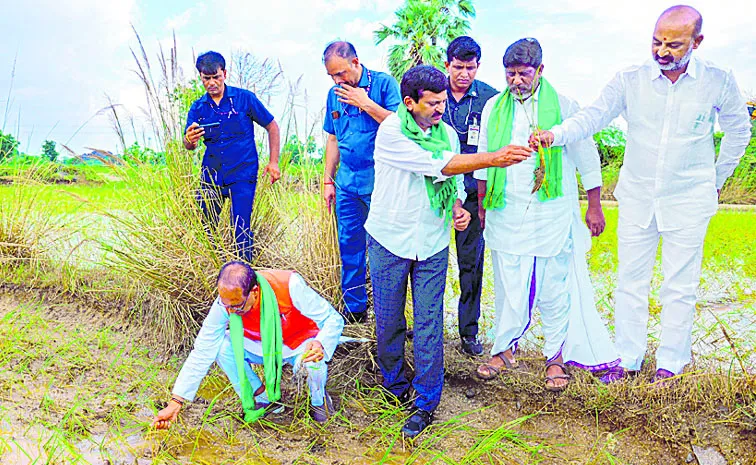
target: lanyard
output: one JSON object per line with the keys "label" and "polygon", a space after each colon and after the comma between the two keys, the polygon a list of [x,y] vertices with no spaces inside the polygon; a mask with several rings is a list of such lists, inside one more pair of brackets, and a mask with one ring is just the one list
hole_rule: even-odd
{"label": "lanyard", "polygon": [[[449,113],[449,122],[452,127],[459,135],[463,135],[468,133],[469,129],[469,120],[474,96],[470,96],[467,113],[465,120],[465,125],[466,127],[464,131],[460,131],[455,125],[454,121],[454,117],[458,111],[459,105],[454,108],[454,110],[450,110],[450,105],[447,104],[445,111]],[[474,121],[474,124],[477,124],[477,121]]]}
{"label": "lanyard", "polygon": [[230,107],[230,111],[226,112],[219,111],[219,107],[215,105],[211,100],[210,104],[211,108],[217,115],[222,116],[226,116],[229,120],[233,114],[234,115],[238,114],[238,113],[235,109],[233,102],[233,98],[229,96]]}

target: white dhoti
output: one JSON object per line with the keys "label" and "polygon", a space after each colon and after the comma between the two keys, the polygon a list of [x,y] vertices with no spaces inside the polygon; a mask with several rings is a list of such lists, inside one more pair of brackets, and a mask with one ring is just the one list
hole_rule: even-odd
{"label": "white dhoti", "polygon": [[491,351],[492,355],[514,348],[531,325],[533,311],[537,306],[541,312],[545,342],[543,353],[549,361],[562,355],[565,363],[592,371],[604,370],[620,364],[619,358],[606,327],[597,311],[585,256],[591,245],[590,234],[582,222],[579,206],[575,206],[569,242],[558,256],[550,257],[521,256],[492,251],[494,272],[496,317],[495,324],[495,340]]}
{"label": "white dhoti", "polygon": [[710,218],[706,218],[703,223],[683,229],[659,231],[654,217],[647,229],[634,224],[624,218],[620,207],[618,230],[618,273],[615,314],[616,346],[622,359],[621,366],[630,370],[640,370],[646,351],[648,331],[648,296],[660,236],[662,240],[662,268],[664,279],[660,292],[660,299],[662,304],[660,345],[656,353],[656,367],[678,374],[691,359],[692,330],[695,313],[696,293],[700,277],[704,240]]}

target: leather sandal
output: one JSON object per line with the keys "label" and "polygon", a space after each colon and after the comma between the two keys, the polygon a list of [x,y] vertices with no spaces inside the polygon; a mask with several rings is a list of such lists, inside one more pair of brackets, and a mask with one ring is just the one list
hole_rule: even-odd
{"label": "leather sandal", "polygon": [[[546,390],[553,392],[559,392],[564,391],[569,384],[571,377],[568,373],[566,366],[562,363],[557,361],[552,361],[546,364],[546,370],[553,366],[558,366],[564,373],[551,376],[547,375],[545,376],[546,386]],[[569,382],[563,386],[550,385],[548,381],[554,381],[558,379],[565,379]]]}
{"label": "leather sandal", "polygon": [[[500,367],[493,365],[489,363],[485,363],[479,366],[476,371],[476,375],[481,379],[486,380],[491,380],[497,377],[504,372],[517,368],[519,364],[516,360],[513,362],[508,359],[500,352],[492,357],[497,357],[503,362],[504,366]],[[482,374],[481,369],[487,370],[489,374]]]}

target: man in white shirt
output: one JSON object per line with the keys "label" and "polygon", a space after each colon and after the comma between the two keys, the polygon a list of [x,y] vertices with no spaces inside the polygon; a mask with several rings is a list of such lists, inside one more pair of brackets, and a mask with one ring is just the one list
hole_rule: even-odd
{"label": "man in white shirt", "polygon": [[383,386],[403,404],[410,402],[410,384],[404,373],[404,346],[406,330],[405,305],[408,279],[411,279],[414,322],[414,358],[415,376],[412,382],[416,395],[413,412],[401,431],[412,438],[428,427],[440,400],[443,383],[443,307],[451,224],[458,230],[464,230],[470,221],[470,215],[462,206],[465,195],[462,173],[491,166],[508,166],[528,158],[531,152],[527,147],[508,145],[493,153],[459,154],[459,142],[453,129],[442,122],[447,96],[447,81],[443,73],[431,66],[419,66],[407,71],[401,82],[402,103],[395,114],[390,115],[380,124],[375,143],[375,183],[370,210],[365,226],[368,235],[368,252],[373,290],[376,324],[378,365],[383,376]]}
{"label": "man in white shirt", "polygon": [[[484,237],[491,251],[494,271],[496,319],[491,361],[478,367],[477,374],[484,379],[493,379],[501,372],[517,365],[514,355],[518,342],[531,325],[533,310],[538,307],[542,316],[546,362],[546,389],[559,392],[567,386],[569,378],[564,362],[593,371],[605,370],[619,363],[607,330],[596,310],[584,254],[590,249],[590,235],[599,236],[603,231],[605,224],[600,202],[601,177],[599,156],[591,139],[583,139],[563,148],[542,150],[539,154],[519,164],[503,169],[493,168],[475,171],[479,193],[486,193],[481,202],[480,216],[485,222]],[[577,103],[557,92],[543,76],[542,51],[536,38],[519,39],[507,48],[503,60],[508,87],[503,94],[490,100],[483,109],[479,150],[492,150],[509,143],[524,144],[536,128],[550,128],[578,110]],[[589,201],[586,222],[591,231],[582,223],[575,169],[580,170]]]}
{"label": "man in white shirt", "polygon": [[[281,364],[290,363],[296,371],[306,369],[311,398],[311,415],[317,422],[324,423],[333,412],[331,398],[325,390],[328,362],[331,358],[341,336],[344,320],[330,304],[305,283],[296,272],[281,270],[261,270],[256,272],[246,263],[233,261],[226,264],[221,268],[218,278],[219,297],[213,303],[196,338],[193,349],[184,363],[175,383],[169,403],[153,420],[153,427],[166,430],[175,421],[184,402],[193,400],[202,380],[213,363],[217,362],[242,400],[246,421],[253,421],[270,409],[280,396]],[[266,385],[262,384],[258,376],[250,367],[250,363],[265,366]],[[238,340],[234,333],[236,320],[239,324]]]}
{"label": "man in white shirt", "polygon": [[[656,355],[656,382],[679,374],[690,360],[693,322],[704,240],[709,220],[717,210],[718,192],[737,166],[751,135],[745,103],[732,73],[691,55],[703,40],[701,14],[691,6],[675,6],[663,12],[657,21],[652,40],[652,61],[620,71],[592,105],[539,136],[541,143],[559,146],[593,135],[621,114],[628,123],[628,143],[615,194],[619,204],[618,241],[618,273],[615,315],[616,343],[622,362],[601,379],[607,383],[619,380],[641,368],[647,345],[648,297],[659,238],[663,238],[662,251],[663,284],[660,293],[662,303],[661,336]],[[724,132],[719,155],[715,157],[712,135],[716,118]]]}

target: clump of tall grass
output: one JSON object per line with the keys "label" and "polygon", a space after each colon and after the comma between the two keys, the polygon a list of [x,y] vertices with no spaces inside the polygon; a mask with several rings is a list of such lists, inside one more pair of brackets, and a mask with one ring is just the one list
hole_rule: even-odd
{"label": "clump of tall grass", "polygon": [[[144,86],[149,107],[146,113],[150,116],[156,138],[166,152],[166,166],[153,166],[136,163],[112,167],[127,186],[131,199],[129,211],[105,211],[101,212],[113,226],[113,236],[103,243],[107,253],[103,265],[116,272],[122,282],[131,287],[136,297],[133,313],[136,320],[147,322],[158,331],[159,339],[171,347],[177,347],[190,342],[214,297],[215,277],[218,269],[224,261],[237,258],[229,216],[229,204],[224,207],[218,225],[206,221],[198,205],[200,151],[188,152],[181,144],[188,99],[176,97],[185,89],[177,62],[176,44],[166,55],[161,49],[159,56],[161,74],[157,82],[140,39],[139,50],[133,54],[138,68],[136,72]],[[319,292],[337,305],[340,299],[338,253],[334,220],[324,209],[310,179],[301,183],[286,180],[288,155],[283,153],[281,163],[284,179],[271,186],[267,177],[259,176],[252,220],[255,256],[252,266],[256,268],[279,268],[296,270]],[[296,127],[295,90],[292,86],[288,113],[278,120],[287,122],[282,132],[286,139],[292,127]],[[112,118],[122,145],[126,145],[116,105],[111,105]],[[315,171],[304,171],[312,177]]]}
{"label": "clump of tall grass", "polygon": [[46,164],[39,164],[7,178],[9,193],[0,204],[0,266],[14,268],[23,264],[32,268],[46,264],[53,247],[63,234],[64,225],[57,221],[50,196],[43,191],[44,181],[49,175],[50,167]]}

